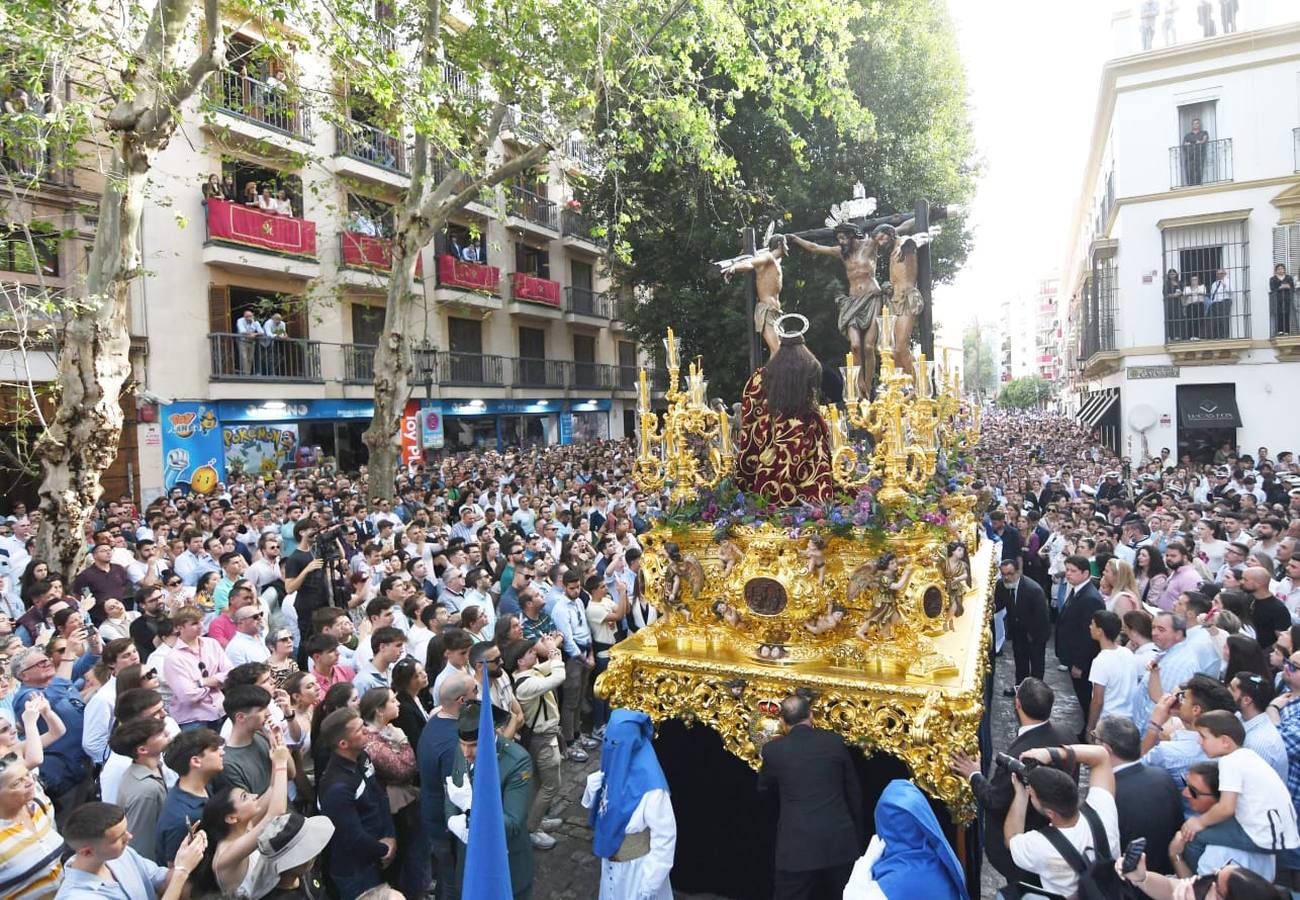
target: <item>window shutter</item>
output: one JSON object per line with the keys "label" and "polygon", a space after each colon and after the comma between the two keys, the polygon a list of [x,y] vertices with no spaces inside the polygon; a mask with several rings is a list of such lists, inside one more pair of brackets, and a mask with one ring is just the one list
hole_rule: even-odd
{"label": "window shutter", "polygon": [[209,285],[209,325],[211,333],[230,333],[232,330],[230,314],[229,291],[227,286],[221,285]]}
{"label": "window shutter", "polygon": [[1300,224],[1292,224],[1273,227],[1273,265],[1284,264],[1287,268],[1288,273],[1295,274],[1300,263]]}

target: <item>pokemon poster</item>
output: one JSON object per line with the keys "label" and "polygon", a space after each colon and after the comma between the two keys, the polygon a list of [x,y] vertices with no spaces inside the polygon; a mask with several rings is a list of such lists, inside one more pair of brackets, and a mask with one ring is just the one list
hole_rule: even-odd
{"label": "pokemon poster", "polygon": [[266,475],[293,464],[299,436],[297,424],[278,424],[248,423],[223,427],[225,459],[230,470],[257,475]]}
{"label": "pokemon poster", "polygon": [[183,491],[206,495],[212,493],[218,484],[226,479],[221,430],[215,406],[197,402],[179,402],[163,405],[162,410],[162,449],[164,461],[164,490],[169,493],[178,486]]}

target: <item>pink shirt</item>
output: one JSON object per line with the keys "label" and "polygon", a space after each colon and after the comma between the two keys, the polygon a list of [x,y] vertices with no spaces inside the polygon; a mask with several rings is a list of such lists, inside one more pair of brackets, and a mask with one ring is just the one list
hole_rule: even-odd
{"label": "pink shirt", "polygon": [[349,667],[336,663],[333,667],[328,677],[324,676],[319,669],[314,669],[312,673],[320,688],[320,699],[323,700],[330,687],[339,683],[351,683],[355,677],[355,671]]}
{"label": "pink shirt", "polygon": [[1160,597],[1155,599],[1155,605],[1166,611],[1171,611],[1180,594],[1197,589],[1202,581],[1201,577],[1193,565],[1185,563],[1173,574],[1169,578],[1164,592]]}
{"label": "pink shirt", "polygon": [[230,667],[224,651],[218,641],[200,636],[197,651],[180,640],[165,658],[163,664],[163,675],[172,692],[170,712],[174,720],[179,724],[216,721],[224,716],[224,696],[222,690],[205,687],[200,681],[206,676],[215,676],[223,681]]}
{"label": "pink shirt", "polygon": [[226,647],[232,639],[237,630],[235,623],[228,613],[228,608],[212,619],[208,627],[207,636],[218,642],[222,648]]}

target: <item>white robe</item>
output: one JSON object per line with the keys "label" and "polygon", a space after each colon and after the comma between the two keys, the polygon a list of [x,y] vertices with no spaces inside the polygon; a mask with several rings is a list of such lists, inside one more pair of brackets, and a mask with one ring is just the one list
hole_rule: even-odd
{"label": "white robe", "polygon": [[[669,878],[675,853],[676,831],[675,818],[667,790],[655,789],[642,796],[625,829],[625,833],[635,833],[649,828],[651,832],[651,845],[648,855],[626,862],[615,862],[605,859],[601,859],[601,878],[599,900],[674,900]],[[594,801],[601,782],[592,778],[588,782],[582,801],[583,808],[590,808]]]}

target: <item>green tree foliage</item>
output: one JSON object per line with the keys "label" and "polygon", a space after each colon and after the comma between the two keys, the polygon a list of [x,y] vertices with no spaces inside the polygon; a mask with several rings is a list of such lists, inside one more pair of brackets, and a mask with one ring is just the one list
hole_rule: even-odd
{"label": "green tree foliage", "polygon": [[[848,56],[849,81],[868,120],[866,128],[846,133],[824,109],[802,117],[777,108],[768,93],[780,79],[737,87],[718,134],[736,162],[733,175],[725,178],[696,164],[665,162],[652,145],[626,154],[619,167],[593,188],[594,200],[613,222],[621,264],[616,274],[621,285],[650,290],[654,300],[634,307],[629,329],[642,344],[662,357],[661,337],[671,324],[682,337],[684,359],[703,355],[713,394],[735,399],[748,375],[748,345],[752,323],[746,318],[743,279],[726,286],[710,276],[710,261],[738,255],[741,228],[776,222],[778,233],[820,227],[831,204],[848,199],[853,184],[860,180],[879,201],[879,214],[910,210],[918,197],[952,204],[968,200],[973,188],[973,146],[965,106],[964,78],[945,4],[938,0],[856,4],[857,17],[848,21],[855,40]],[[846,290],[842,267],[792,248],[784,263],[783,309],[810,318],[810,347],[824,362],[841,361],[848,346],[836,329],[835,296]],[[932,253],[935,280],[950,279],[968,252],[969,236],[959,221],[948,222]],[[636,131],[641,117],[623,111],[623,119]],[[727,85],[727,73],[719,72],[714,81]]]}
{"label": "green tree foliage", "polygon": [[990,337],[976,324],[967,328],[963,334],[963,356],[964,388],[966,392],[986,394],[992,392],[996,386],[996,358]]}
{"label": "green tree foliage", "polygon": [[1036,374],[1015,379],[1008,383],[998,395],[998,405],[1010,409],[1025,409],[1034,407],[1051,398],[1053,391],[1050,383]]}

